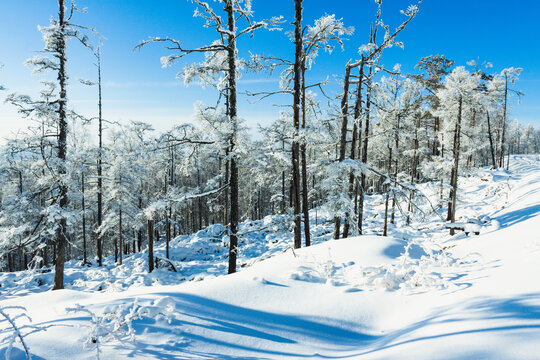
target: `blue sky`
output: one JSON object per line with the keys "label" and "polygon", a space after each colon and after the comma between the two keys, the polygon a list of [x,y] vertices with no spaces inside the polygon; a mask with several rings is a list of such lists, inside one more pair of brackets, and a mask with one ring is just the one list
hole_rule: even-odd
{"label": "blue sky", "polygon": [[[186,47],[200,46],[214,39],[213,31],[201,28],[201,19],[191,17],[195,6],[188,0],[77,0],[79,7],[87,7],[88,13],[75,16],[76,23],[97,28],[106,38],[103,48],[104,116],[110,120],[117,121],[136,120],[150,122],[157,130],[164,130],[178,123],[190,121],[194,102],[199,99],[212,104],[216,93],[211,89],[201,89],[195,85],[186,88],[181,81],[175,80],[176,73],[182,69],[182,63],[167,69],[161,68],[160,57],[169,53],[157,45],[148,47],[139,52],[131,51],[138,42],[152,36],[170,36],[182,41]],[[515,88],[526,93],[520,105],[515,104],[511,117],[540,127],[540,29],[537,24],[540,18],[540,2],[533,0],[516,0],[511,2],[500,0],[424,0],[418,16],[400,36],[405,45],[404,49],[392,48],[384,54],[383,63],[390,68],[396,63],[401,63],[403,71],[412,73],[414,65],[421,57],[433,54],[444,54],[461,66],[471,59],[493,62],[495,72],[510,66],[525,68]],[[4,64],[0,72],[0,82],[11,91],[33,95],[38,91],[40,76],[33,75],[22,63],[43,47],[37,25],[47,25],[50,17],[56,13],[57,0],[24,0],[12,1],[0,0],[0,63]],[[337,50],[330,55],[322,54],[308,77],[311,82],[320,81],[328,76],[335,81],[343,75],[344,65],[351,58],[357,58],[357,48],[368,40],[370,22],[376,9],[373,0],[337,0],[333,1],[305,0],[305,25],[325,14],[336,14],[346,25],[355,27],[355,33],[345,44],[345,51]],[[73,108],[90,117],[96,114],[96,90],[76,83],[75,78],[95,79],[92,56],[73,41],[69,46],[69,69],[71,80],[68,94]],[[263,30],[257,32],[253,39],[246,38],[239,43],[241,56],[248,56],[249,52],[291,57],[294,50],[283,32],[267,32]],[[272,104],[288,100],[281,97],[252,105],[243,97],[240,103],[240,115],[252,126],[257,123],[268,124],[280,111]],[[293,19],[293,0],[254,0],[255,19],[278,15]],[[0,104],[0,137],[26,125],[10,105]],[[404,18],[398,11],[411,3],[407,0],[383,0],[383,20],[393,28]],[[243,78],[242,89],[277,89],[277,82],[262,75],[250,75]],[[329,88],[329,93],[336,96],[340,90],[334,85]],[[194,55],[185,61],[196,61],[201,59]]]}

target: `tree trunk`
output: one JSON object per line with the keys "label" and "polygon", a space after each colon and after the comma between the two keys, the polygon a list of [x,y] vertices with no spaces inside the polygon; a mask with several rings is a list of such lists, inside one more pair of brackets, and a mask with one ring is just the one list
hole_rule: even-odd
{"label": "tree trunk", "polygon": [[[418,134],[419,119],[418,118],[416,124],[415,129],[414,150],[413,157],[413,161],[411,175],[411,184],[414,185],[416,179],[417,173],[418,159],[417,152],[419,147]],[[412,208],[412,200],[413,194],[412,191],[409,195],[409,199],[408,206],[406,224],[409,225],[410,223],[410,215]]]}
{"label": "tree trunk", "polygon": [[303,50],[302,31],[302,0],[295,0],[295,52],[294,75],[293,122],[294,137],[292,143],[292,156],[291,160],[292,166],[292,184],[291,182],[294,223],[294,248],[301,248],[301,215],[300,192],[300,172],[299,168],[300,150],[299,143],[297,138],[299,134],[300,125],[301,97],[302,88],[301,87]]}
{"label": "tree trunk", "polygon": [[[350,61],[346,66],[346,71],[345,71],[343,92],[341,102],[341,128],[340,133],[339,152],[338,161],[342,162],[345,158],[346,150],[346,143],[348,123],[348,109],[349,105],[348,100],[349,94],[350,80],[351,66],[350,68]],[[334,239],[338,239],[340,232],[341,220],[339,216],[335,216],[334,223]],[[349,226],[348,221],[348,213],[345,214],[344,232],[343,237],[345,237],[345,229],[348,233]]]}
{"label": "tree trunk", "polygon": [[[308,184],[307,173],[307,163],[306,144],[304,139],[301,146],[301,150],[302,184],[302,207],[304,224],[305,246],[307,247],[311,245],[310,231],[309,214]],[[302,122],[301,126],[305,131],[306,127],[306,87],[305,82],[306,64],[306,60],[307,59],[303,58],[302,65],[302,82],[301,86],[302,98]]]}
{"label": "tree trunk", "polygon": [[506,118],[507,116],[507,104],[508,82],[508,75],[505,75],[505,90],[504,95],[503,116],[502,126],[501,133],[502,131],[501,137],[500,154],[500,158],[499,167],[504,168],[505,143]]}
{"label": "tree trunk", "polygon": [[441,154],[438,148],[439,146],[439,142],[438,137],[440,126],[440,121],[439,117],[435,117],[434,120],[434,133],[435,131],[433,146],[433,152],[432,152],[434,156],[437,156]]}
{"label": "tree trunk", "polygon": [[[230,194],[229,187],[227,187],[226,187],[224,191],[224,197],[223,218],[223,224],[228,227],[229,225],[229,198]],[[229,186],[230,186],[230,162],[231,161],[227,160],[225,166],[225,177],[226,181],[229,181]],[[226,154],[228,157],[229,153],[229,149],[226,150]]]}
{"label": "tree trunk", "polygon": [[170,219],[172,215],[171,214],[172,211],[170,207],[169,206],[168,211],[166,217],[166,258],[168,259],[170,258],[169,251],[169,246],[171,239],[171,228]]}
{"label": "tree trunk", "polygon": [[114,250],[115,264],[118,263],[118,254],[119,250],[118,247],[118,243],[119,239],[116,237],[112,237],[114,238],[113,243]]}
{"label": "tree trunk", "polygon": [[[461,123],[462,111],[462,99],[460,95],[459,102],[458,115],[455,129],[454,138],[453,152],[454,162],[451,174],[451,185],[450,200],[448,208],[448,219],[451,223],[455,223],[456,201],[457,190],[458,172],[460,144]],[[453,228],[450,231],[450,235],[454,235],[455,232]]]}
{"label": "tree trunk", "polygon": [[[473,109],[473,111],[471,123],[471,128],[474,129],[475,129],[476,125],[476,117],[477,113],[476,109]],[[467,160],[467,168],[470,169],[472,165],[473,161],[473,153],[470,153]]]}
{"label": "tree trunk", "polygon": [[231,127],[233,132],[229,140],[229,148],[232,155],[230,161],[230,238],[229,259],[228,274],[236,272],[236,266],[238,241],[237,234],[239,212],[238,199],[238,170],[236,162],[236,157],[234,153],[235,147],[237,127],[237,105],[236,54],[236,33],[235,16],[233,8],[233,0],[225,0],[225,10],[227,14],[228,26],[229,33],[228,36],[228,58],[229,102],[229,118],[231,123]]}
{"label": "tree trunk", "polygon": [[[67,95],[66,92],[66,60],[66,35],[64,15],[64,0],[58,0],[59,8],[59,19],[60,35],[57,41],[57,52],[59,63],[58,78],[60,89],[58,104],[58,112],[59,118],[58,129],[59,133],[58,138],[58,156],[60,163],[59,174],[61,178],[59,186],[59,205],[62,210],[66,209],[67,205],[67,187],[64,183],[63,177],[66,173],[65,165],[67,149],[67,133],[66,110]],[[66,218],[62,216],[59,222],[59,226],[57,232],[57,250],[55,266],[54,290],[63,289],[64,269],[66,238],[66,231],[67,223]]]}
{"label": "tree trunk", "polygon": [[[401,114],[398,114],[397,117],[397,129],[396,127],[394,142],[395,140],[395,149],[396,153],[395,155],[396,161],[395,159],[394,180],[394,187],[398,186],[397,185],[397,181],[399,162],[399,134],[401,130],[400,128],[401,122]],[[391,217],[390,221],[393,225],[395,221],[395,215],[396,195],[394,190],[392,200],[392,206]],[[391,167],[391,163],[389,165],[388,172],[390,175]]]}
{"label": "tree trunk", "polygon": [[[198,230],[201,230],[203,227],[202,200],[200,196],[197,200],[197,205],[198,225]],[[198,167],[197,170],[197,183],[198,191],[201,192],[201,184],[200,167]]]}
{"label": "tree trunk", "polygon": [[123,236],[122,231],[123,233],[122,222],[122,208],[120,208],[119,213],[119,235],[118,233],[119,241],[119,249],[120,247],[119,256],[119,264],[122,265],[123,259],[123,253],[124,249],[123,240]]}
{"label": "tree trunk", "polygon": [[488,128],[488,135],[490,143],[490,149],[493,167],[494,168],[496,168],[497,167],[495,157],[495,153],[493,141],[492,136],[491,125],[490,116],[488,111],[486,111]]}
{"label": "tree trunk", "polygon": [[[362,154],[362,163],[367,164],[368,149],[369,143],[369,127],[370,119],[371,97],[371,90],[372,89],[368,88],[366,99],[366,109],[364,131],[363,145]],[[360,193],[358,207],[358,230],[361,235],[363,231],[362,224],[363,226],[364,205],[366,186],[366,176],[363,172],[361,176],[360,189]],[[372,68],[373,67],[369,67],[369,71],[368,78],[371,83]]]}
{"label": "tree trunk", "polygon": [[153,244],[154,242],[153,236],[154,238],[154,230],[153,232],[154,225],[153,220],[148,220],[147,226],[148,248],[148,272],[150,273],[153,271],[154,267]]}
{"label": "tree trunk", "polygon": [[[390,219],[390,223],[393,224],[395,223],[395,209],[397,200],[396,199],[396,195],[395,191],[393,191],[392,200],[392,205]],[[394,189],[397,185],[397,178],[398,174],[399,162],[398,158],[396,155],[393,177],[394,175]]]}
{"label": "tree trunk", "polygon": [[[362,84],[364,72],[364,65],[363,62],[360,66],[359,82],[357,88],[354,112],[354,117],[352,137],[350,157],[351,160],[356,159],[357,142],[360,143],[362,131],[361,130],[360,118],[362,107]],[[356,216],[358,211],[358,186],[355,187],[355,175],[351,172],[349,176],[349,188],[348,190],[349,196],[354,202],[354,209]],[[344,223],[343,238],[347,238],[349,236],[350,228],[350,218],[347,216]],[[361,149],[358,145],[358,151]],[[359,153],[357,157],[361,157]]]}
{"label": "tree trunk", "polygon": [[[387,236],[388,215],[389,201],[389,192],[388,190],[389,184],[386,185],[387,189],[386,192],[385,205],[384,226],[383,232],[383,236]],[[391,171],[392,163],[392,147],[389,146],[388,165],[388,173],[392,172]]]}
{"label": "tree trunk", "polygon": [[[99,143],[97,167],[97,224],[98,230],[101,226],[103,217],[102,213],[103,209],[102,204],[102,165],[103,145],[102,106],[102,96],[101,73],[100,51],[98,47],[97,55],[98,75],[98,139]],[[103,241],[100,230],[98,231],[97,238],[97,248],[98,266],[102,266],[103,250]]]}
{"label": "tree trunk", "polygon": [[87,247],[86,230],[86,226],[85,205],[85,178],[84,171],[81,175],[81,181],[82,203],[82,226],[83,248],[83,264],[87,264]]}
{"label": "tree trunk", "polygon": [[285,177],[286,179],[285,171],[282,171],[282,196],[280,206],[280,212],[281,214],[285,214],[286,200],[286,182]]}

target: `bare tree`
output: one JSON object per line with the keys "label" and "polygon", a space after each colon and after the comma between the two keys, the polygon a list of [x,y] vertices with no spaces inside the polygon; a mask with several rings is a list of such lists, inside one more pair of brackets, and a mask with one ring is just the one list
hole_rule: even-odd
{"label": "bare tree", "polygon": [[[349,61],[346,65],[341,105],[342,118],[339,147],[339,156],[338,161],[344,161],[347,147],[348,118],[349,116],[348,112],[349,106],[348,101],[352,70],[359,67],[368,66],[369,70],[367,77],[368,83],[368,89],[366,103],[366,120],[364,130],[364,138],[362,156],[362,162],[367,163],[367,154],[369,127],[369,115],[371,103],[370,94],[370,86],[369,82],[373,76],[372,67],[377,64],[383,50],[395,45],[399,46],[403,45],[395,40],[397,36],[412,20],[418,13],[422,0],[419,0],[417,4],[409,6],[408,9],[402,12],[407,18],[392,33],[388,25],[384,25],[380,19],[381,15],[382,0],[377,0],[378,8],[375,24],[372,28],[370,35],[370,43],[364,46],[360,49],[363,54],[361,59],[355,62]],[[362,224],[364,200],[365,180],[365,175],[362,175],[360,190],[360,199],[358,203],[358,224],[359,232],[362,233]],[[335,239],[339,238],[341,220],[337,217],[335,218],[334,235]],[[379,27],[382,27],[385,33],[383,42],[377,46],[377,31]],[[347,213],[345,223],[346,234],[348,237],[349,227],[348,223],[350,214]],[[361,86],[363,79],[361,77],[359,86]],[[357,103],[361,102],[361,98],[357,98]],[[361,91],[356,92],[361,95]]]}
{"label": "bare tree", "polygon": [[[102,89],[101,66],[101,50],[99,46],[95,54],[97,60],[98,78],[98,148],[97,171],[97,227],[98,229],[102,226],[103,212],[103,171],[103,128],[102,105]],[[101,233],[99,231],[97,237],[97,249],[98,265],[102,266],[103,250],[103,241]]]}
{"label": "bare tree", "polygon": [[299,157],[300,147],[297,139],[300,127],[300,117],[302,90],[301,84],[302,80],[303,56],[302,21],[302,0],[295,0],[295,27],[294,36],[295,51],[294,74],[294,90],[293,113],[293,127],[294,135],[292,145],[292,192],[294,224],[294,248],[301,248],[301,224],[300,185]]}
{"label": "bare tree", "polygon": [[[253,35],[253,31],[260,28],[273,29],[273,25],[281,21],[277,18],[255,22],[251,21],[252,14],[251,1],[219,0],[218,3],[223,5],[223,11],[226,16],[226,22],[208,3],[201,0],[192,0],[199,7],[194,15],[205,19],[205,27],[212,28],[218,33],[219,39],[208,45],[190,49],[183,48],[179,41],[169,38],[154,38],[140,43],[134,49],[139,49],[152,42],[162,42],[167,43],[166,48],[178,53],[162,58],[163,65],[169,65],[186,55],[194,53],[215,54],[225,54],[225,61],[217,71],[226,73],[224,81],[227,85],[225,92],[227,103],[227,113],[230,131],[228,138],[228,146],[227,153],[229,157],[228,166],[229,171],[228,182],[230,193],[229,222],[229,236],[230,240],[228,273],[236,272],[236,263],[238,248],[238,237],[237,233],[239,217],[239,209],[238,166],[236,152],[238,126],[237,109],[237,64],[239,60],[237,50],[237,39],[243,35],[248,34]],[[215,69],[198,68],[199,76],[208,72],[217,72]],[[236,23],[242,19],[247,23],[243,29],[239,30]]]}

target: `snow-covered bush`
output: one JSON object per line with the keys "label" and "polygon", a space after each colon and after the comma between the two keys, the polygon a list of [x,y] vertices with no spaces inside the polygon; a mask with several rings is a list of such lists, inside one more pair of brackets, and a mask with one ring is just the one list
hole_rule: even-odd
{"label": "snow-covered bush", "polygon": [[96,358],[100,359],[101,351],[101,344],[114,341],[129,341],[134,342],[136,333],[134,326],[134,321],[144,319],[152,319],[157,320],[164,319],[170,323],[172,315],[175,309],[175,304],[173,299],[169,297],[164,297],[155,301],[153,305],[145,306],[139,305],[137,298],[132,304],[126,303],[113,307],[105,307],[99,314],[93,311],[84,306],[78,304],[74,307],[65,309],[69,312],[78,313],[87,313],[90,317],[90,324],[80,324],[81,327],[87,328],[87,335],[84,341],[85,348],[96,350]]}

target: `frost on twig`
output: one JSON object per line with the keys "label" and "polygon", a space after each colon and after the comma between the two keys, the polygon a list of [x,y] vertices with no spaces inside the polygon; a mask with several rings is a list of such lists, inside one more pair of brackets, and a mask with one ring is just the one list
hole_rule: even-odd
{"label": "frost on twig", "polygon": [[4,350],[4,359],[9,360],[11,357],[11,353],[17,340],[20,342],[25,354],[25,358],[29,360],[32,359],[29,348],[25,340],[26,337],[35,332],[47,330],[47,327],[39,326],[35,326],[27,324],[21,324],[22,321],[27,320],[28,322],[32,322],[32,320],[26,312],[26,308],[19,306],[6,306],[0,308],[0,333],[9,335],[1,341],[8,343]]}
{"label": "frost on twig", "polygon": [[170,323],[175,308],[175,304],[173,299],[169,297],[165,297],[158,300],[151,306],[143,306],[138,304],[138,298],[131,304],[119,305],[113,308],[107,307],[103,309],[101,313],[97,313],[84,306],[77,304],[72,308],[66,308],[68,312],[89,314],[90,319],[90,323],[81,324],[80,326],[87,329],[87,334],[84,343],[84,348],[96,350],[96,359],[100,359],[102,351],[101,346],[102,344],[114,341],[124,342],[125,341],[135,342],[135,338],[136,332],[134,326],[134,321],[149,318],[157,320],[164,319]]}

